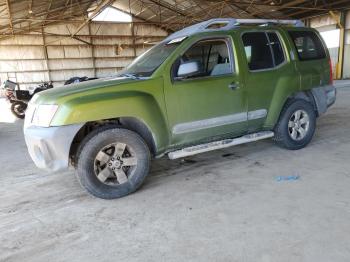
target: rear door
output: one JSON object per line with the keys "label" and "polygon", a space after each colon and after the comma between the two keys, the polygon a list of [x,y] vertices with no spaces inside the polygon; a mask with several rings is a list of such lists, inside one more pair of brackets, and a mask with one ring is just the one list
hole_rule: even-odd
{"label": "rear door", "polygon": [[326,50],[319,34],[313,31],[309,30],[302,31],[298,30],[291,30],[287,33],[289,33],[297,55],[297,68],[300,74],[301,78],[301,89],[305,90],[329,84],[330,79],[329,78],[330,74],[329,59]]}
{"label": "rear door", "polygon": [[249,132],[259,131],[264,127],[269,111],[277,111],[273,106],[274,96],[286,93],[287,89],[298,90],[300,85],[298,74],[293,63],[290,62],[287,52],[286,44],[282,37],[283,31],[275,30],[246,30],[241,33],[241,40],[245,63],[246,71],[244,83],[245,81],[248,103],[248,124]]}

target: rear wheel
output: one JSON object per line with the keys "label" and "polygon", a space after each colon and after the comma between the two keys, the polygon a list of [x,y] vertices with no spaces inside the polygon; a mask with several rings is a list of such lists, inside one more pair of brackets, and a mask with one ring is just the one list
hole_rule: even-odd
{"label": "rear wheel", "polygon": [[279,145],[285,148],[293,150],[297,150],[303,148],[310,143],[314,134],[316,126],[316,114],[312,105],[306,101],[301,99],[296,99],[288,102],[284,108],[281,115],[278,123],[275,129],[275,135],[274,139],[277,143]]}
{"label": "rear wheel", "polygon": [[136,191],[141,185],[149,171],[150,161],[150,152],[144,140],[137,134],[129,130],[117,128],[111,129],[103,129],[99,132],[98,130],[84,142],[79,154],[76,174],[80,183],[88,192],[97,197],[105,199],[112,199],[122,197]]}
{"label": "rear wheel", "polygon": [[16,101],[11,104],[11,110],[14,115],[19,118],[22,119],[25,117],[25,111],[27,107],[27,104],[24,102],[20,101]]}

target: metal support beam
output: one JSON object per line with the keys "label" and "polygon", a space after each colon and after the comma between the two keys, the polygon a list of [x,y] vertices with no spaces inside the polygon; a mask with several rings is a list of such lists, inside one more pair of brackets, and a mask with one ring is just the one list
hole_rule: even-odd
{"label": "metal support beam", "polygon": [[80,32],[85,25],[86,25],[95,17],[101,12],[102,12],[104,8],[105,8],[113,2],[115,1],[113,0],[104,0],[103,2],[99,4],[91,15],[92,16],[88,17],[80,26],[79,25],[75,32],[71,34],[71,37],[74,38],[74,36]]}
{"label": "metal support beam", "polygon": [[339,50],[338,56],[338,60],[336,68],[336,79],[342,79],[343,77],[344,60],[345,44],[345,36],[346,14],[344,11],[338,14],[338,15],[331,11],[330,10],[330,14],[337,23],[337,26],[340,30]]}
{"label": "metal support beam", "polygon": [[[293,0],[295,1],[291,1],[286,3],[282,5],[278,5],[274,6],[274,8],[276,11],[281,10],[285,8],[287,8],[291,6],[295,6],[299,4],[301,4],[307,1],[305,0]],[[253,13],[249,14],[253,16],[259,14],[261,11],[257,12],[251,12]]]}
{"label": "metal support beam", "polygon": [[[349,0],[340,0],[336,1],[333,1],[326,4],[324,4],[324,3],[316,7],[318,8],[322,8],[330,10],[330,9],[334,10],[340,8],[334,8],[334,6],[338,5],[343,4],[345,5],[349,3]],[[302,15],[308,12],[313,11],[311,10],[299,10],[299,11],[287,14],[291,17],[297,17],[299,16],[304,18],[308,18],[311,16],[309,15]],[[318,13],[318,15],[321,14],[327,14],[327,10],[325,13]]]}
{"label": "metal support beam", "polygon": [[237,9],[239,11],[244,14],[244,13],[254,18],[261,18],[261,16],[257,15],[258,13],[257,11],[253,12],[249,11],[249,8],[252,6],[248,6],[245,8],[241,8],[239,4],[230,3],[230,5]]}
{"label": "metal support beam", "polygon": [[190,16],[190,14],[186,13],[182,10],[176,7],[176,5],[169,4],[168,2],[161,0],[148,0],[153,3],[155,3],[154,4],[164,8],[181,16],[186,17]]}
{"label": "metal support beam", "polygon": [[[136,46],[135,30],[135,26],[133,22],[132,22],[130,27],[131,31],[132,40],[133,48],[133,54],[136,58],[137,52],[136,48],[135,44]],[[129,14],[132,15],[131,6],[131,1],[129,0]]]}
{"label": "metal support beam", "polygon": [[[188,17],[187,20],[184,18],[183,17],[179,18],[174,18],[173,17],[172,22],[168,23],[167,21],[166,26],[167,30],[172,25],[176,25],[174,24],[182,25],[182,27],[183,27],[189,24],[193,23],[197,21],[202,21],[208,19],[212,13],[222,8],[222,1],[218,1],[214,3],[209,5],[205,8],[201,8],[201,10],[196,12],[192,12],[191,17]],[[192,17],[196,17],[196,19],[195,21],[190,18]],[[168,19],[166,19],[162,21],[164,22]]]}
{"label": "metal support beam", "polygon": [[[46,7],[45,9],[44,7],[45,11],[36,12],[34,17],[12,17],[12,14],[11,17],[12,25],[13,29],[16,24],[20,24],[23,22],[39,21],[40,23],[35,24],[37,25],[36,29],[40,29],[42,25],[45,21],[48,22],[67,22],[67,20],[75,22],[80,22],[86,21],[81,19],[77,20],[75,19],[76,17],[74,13],[70,16],[68,16],[62,17],[62,13],[59,11],[63,11],[68,9],[72,9],[79,5],[75,3],[68,6],[62,6],[57,8],[51,9],[48,12]],[[84,4],[88,4],[92,1],[91,0],[87,0],[83,1],[83,0],[79,3]],[[27,31],[28,27],[26,26],[21,28],[20,32],[21,31]],[[0,17],[0,20],[9,20],[9,18]],[[21,13],[19,12],[24,12],[28,7],[24,10],[16,10],[16,12]],[[51,17],[45,20],[45,16]],[[2,27],[2,28],[6,28],[9,26],[4,26],[6,27]],[[56,19],[54,18],[59,18],[60,19]],[[10,27],[11,29],[11,25],[10,23]],[[52,16],[50,15],[53,14]]]}
{"label": "metal support beam", "polygon": [[14,34],[14,30],[12,21],[12,17],[10,3],[9,1],[11,0],[6,0],[6,4],[9,18],[9,22],[12,34]]}
{"label": "metal support beam", "polygon": [[86,41],[76,36],[73,36],[75,37],[71,37],[74,39],[88,45],[92,45],[91,42]]}
{"label": "metal support beam", "polygon": [[[45,16],[45,20],[43,22],[43,26],[45,26],[45,23],[48,18],[49,14],[52,4],[52,1],[54,0],[50,0],[49,5],[48,3],[47,14]],[[31,6],[30,8],[32,8]]]}
{"label": "metal support beam", "polygon": [[340,29],[339,51],[337,64],[336,65],[336,79],[340,79],[342,78],[343,58],[344,54],[344,50],[345,30],[344,28],[345,24],[343,24],[343,20],[344,20],[342,13],[336,13],[332,11],[328,11],[330,15],[337,24],[337,28]]}
{"label": "metal support beam", "polygon": [[[92,37],[90,37],[91,50],[91,56],[93,64],[94,72],[94,77],[96,77],[97,76],[96,67],[95,49],[95,47],[93,41],[94,41]],[[89,31],[89,35],[91,36],[91,23],[89,23],[88,26]]]}
{"label": "metal support beam", "polygon": [[337,25],[340,29],[344,28],[344,24],[343,26],[341,19],[342,20],[341,16],[342,16],[341,12],[340,14],[336,14],[332,11],[329,11],[329,13],[334,20],[336,21]]}
{"label": "metal support beam", "polygon": [[44,32],[44,27],[42,27],[42,37],[43,45],[43,49],[45,60],[48,76],[49,81],[51,81],[51,74],[50,70],[48,53],[46,43],[46,38]]}

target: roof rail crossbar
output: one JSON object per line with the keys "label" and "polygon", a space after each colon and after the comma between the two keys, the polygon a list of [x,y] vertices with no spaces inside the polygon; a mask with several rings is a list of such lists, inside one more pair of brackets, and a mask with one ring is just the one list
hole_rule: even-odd
{"label": "roof rail crossbar", "polygon": [[[228,19],[222,18],[218,18],[216,19],[212,19],[199,23],[190,26],[183,29],[172,34],[167,38],[164,40],[167,41],[171,40],[185,36],[193,35],[194,33],[211,31],[215,31],[219,29],[222,30],[229,30],[234,28],[236,24],[236,19],[232,18],[226,18]],[[214,26],[216,25],[222,25],[218,28],[213,28],[210,26]]]}
{"label": "roof rail crossbar", "polygon": [[287,20],[269,19],[236,19],[236,23],[240,25],[243,24],[275,24],[288,25],[292,25],[296,27],[303,27],[305,26],[303,22],[300,20]]}
{"label": "roof rail crossbar", "polygon": [[163,41],[168,41],[183,37],[192,35],[196,33],[203,32],[222,30],[230,30],[235,28],[241,25],[250,24],[262,25],[267,24],[273,24],[292,25],[296,27],[304,27],[303,21],[297,20],[284,20],[262,19],[246,19],[224,18],[216,18],[218,19],[213,19],[196,24],[192,25],[172,34],[167,38]]}

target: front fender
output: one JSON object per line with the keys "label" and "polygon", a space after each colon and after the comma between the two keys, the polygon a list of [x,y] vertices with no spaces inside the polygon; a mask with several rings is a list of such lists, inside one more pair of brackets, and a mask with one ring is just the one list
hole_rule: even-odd
{"label": "front fender", "polygon": [[167,131],[166,119],[161,108],[161,106],[152,95],[138,91],[121,91],[119,92],[109,92],[98,94],[91,94],[70,99],[60,106],[51,124],[53,126],[69,125],[79,123],[83,123],[125,117],[130,117],[138,119],[144,123],[150,130],[152,134],[158,152],[164,151],[169,141],[169,134]]}

